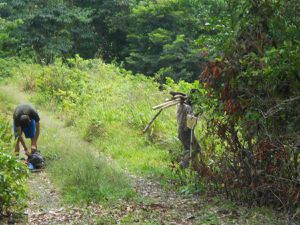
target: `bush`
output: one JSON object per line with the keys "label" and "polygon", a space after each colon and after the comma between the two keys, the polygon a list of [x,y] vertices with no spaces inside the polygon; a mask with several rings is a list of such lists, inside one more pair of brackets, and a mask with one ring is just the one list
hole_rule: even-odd
{"label": "bush", "polygon": [[[217,181],[219,189],[224,190],[228,196],[251,203],[279,205],[284,208],[294,208],[300,205],[299,177],[300,169],[299,155],[300,103],[300,91],[299,62],[300,58],[299,31],[300,19],[294,20],[295,11],[287,13],[288,10],[295,10],[294,5],[287,5],[285,1],[272,2],[264,1],[238,1],[228,1],[235,4],[235,14],[240,15],[237,21],[232,21],[236,26],[231,38],[223,44],[222,57],[208,63],[200,77],[203,84],[202,93],[197,96],[197,102],[208,116],[207,135],[223,144],[220,152],[215,147],[206,152],[211,162],[205,162],[207,174],[203,174],[211,181]],[[278,17],[279,14],[292,16]],[[239,10],[244,9],[243,13]]]}
{"label": "bush", "polygon": [[5,149],[1,148],[0,157],[1,170],[0,173],[0,214],[9,213],[14,210],[19,210],[23,208],[25,204],[19,204],[25,196],[24,182],[27,175],[27,170],[26,165],[22,163],[15,159],[15,157],[9,154],[2,152]]}
{"label": "bush", "polygon": [[20,162],[11,154],[12,150],[12,139],[10,126],[2,116],[0,116],[0,163],[1,167],[0,174],[0,214],[7,214],[13,211],[22,209],[24,207],[23,200],[26,194],[24,182],[28,174],[28,170],[24,163]]}
{"label": "bush", "polygon": [[14,74],[14,70],[17,68],[18,64],[18,60],[14,58],[5,58],[7,59],[0,58],[0,81],[5,78],[8,77],[12,76]]}

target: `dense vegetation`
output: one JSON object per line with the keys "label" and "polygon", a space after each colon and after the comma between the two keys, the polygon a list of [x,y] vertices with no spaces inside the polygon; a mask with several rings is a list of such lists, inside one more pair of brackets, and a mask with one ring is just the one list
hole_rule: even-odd
{"label": "dense vegetation", "polygon": [[[23,68],[27,88],[39,92],[38,103],[51,102],[61,110],[71,122],[79,115],[82,120],[78,120],[74,125],[84,127],[84,134],[88,141],[110,140],[111,135],[120,135],[119,126],[114,126],[127,120],[129,125],[140,129],[152,117],[149,113],[150,105],[135,104],[134,98],[148,99],[148,91],[157,89],[182,88],[172,84],[170,77],[177,81],[183,80],[192,82],[199,77],[198,91],[192,96],[196,111],[202,116],[200,137],[203,151],[194,167],[200,176],[200,180],[205,181],[208,186],[225,192],[229,197],[255,204],[272,204],[286,209],[299,207],[300,197],[299,179],[300,169],[299,144],[300,116],[300,30],[299,1],[269,0],[258,1],[238,0],[198,0],[116,1],[50,0],[46,1],[4,0],[0,8],[0,55],[6,58],[16,56],[24,60],[50,66],[46,67],[30,64],[30,69]],[[151,141],[160,143],[162,133],[175,128],[174,124],[164,125],[158,123],[151,133]],[[103,64],[97,60],[82,60],[77,54],[86,59],[101,58],[106,62],[117,64],[120,68],[112,66],[111,73],[104,73],[111,78],[90,75],[99,73]],[[7,60],[0,59],[1,77],[7,76],[11,73],[7,68]],[[104,151],[109,151],[117,158],[121,150],[111,147],[108,143]],[[132,75],[139,73],[152,77],[162,85],[151,82],[141,75]],[[107,133],[107,125],[103,121],[111,121],[110,129],[115,128],[112,133]],[[118,86],[124,84],[129,92],[120,92]],[[125,77],[128,82],[117,80],[114,74]],[[103,104],[108,98],[113,101],[109,107]],[[184,91],[195,86],[184,83]],[[115,84],[105,83],[106,79],[115,79]],[[131,89],[139,91],[140,95],[131,95]],[[163,144],[173,146],[174,142],[170,141]],[[123,96],[117,100],[111,96]],[[169,86],[163,86],[164,82],[169,82]],[[155,95],[151,98],[163,99]],[[102,90],[98,86],[102,81]],[[147,148],[143,143],[139,147]],[[124,68],[133,72],[126,72]]]}
{"label": "dense vegetation", "polygon": [[[299,2],[271,1],[238,1],[231,8],[231,22],[235,25],[233,34],[230,39],[224,38],[225,47],[217,60],[208,63],[200,77],[206,91],[200,102],[200,108],[210,108],[208,131],[220,138],[223,144],[223,152],[216,157],[216,161],[209,169],[209,179],[214,178],[220,182],[229,196],[247,199],[252,203],[254,198],[260,203],[277,203],[284,207],[292,206],[299,204],[299,165],[300,87],[299,61],[300,57],[299,32],[300,18],[297,14]],[[243,195],[241,189],[246,191]]]}
{"label": "dense vegetation", "polygon": [[15,157],[11,155],[12,143],[12,139],[11,128],[7,120],[5,115],[1,111],[0,118],[0,163],[1,167],[0,174],[0,216],[9,214],[13,210],[18,210],[24,207],[23,200],[25,196],[25,180],[27,176],[27,170],[28,170],[23,162],[19,162]]}
{"label": "dense vegetation", "polygon": [[[46,67],[35,64],[19,64],[19,70],[14,73],[19,81],[23,90],[33,92],[38,94],[32,99],[35,103],[51,110],[55,107],[57,115],[65,120],[66,125],[76,127],[83,139],[100,147],[101,151],[119,161],[120,165],[132,172],[147,175],[155,174],[157,176],[171,176],[167,165],[171,161],[166,149],[172,149],[176,152],[180,152],[180,147],[176,137],[176,122],[174,109],[164,113],[151,129],[150,134],[144,137],[140,134],[146,123],[150,121],[153,114],[150,108],[161,101],[166,97],[166,93],[158,91],[158,84],[142,75],[136,76],[124,70],[111,65],[106,65],[100,60],[87,60],[77,57],[74,59],[70,59],[67,66],[58,61]],[[184,92],[195,85],[181,82],[180,86],[172,84]]]}
{"label": "dense vegetation", "polygon": [[[211,28],[211,23],[217,23],[210,18],[220,14],[223,4],[219,0],[211,1],[204,0],[188,1],[184,0],[160,1],[120,1],[116,0],[110,1],[84,1],[80,0],[64,1],[51,0],[43,1],[34,1],[18,0],[14,1],[4,0],[5,4],[0,9],[1,17],[10,21],[20,21],[18,28],[10,34],[9,38],[3,45],[3,49],[8,50],[13,54],[34,58],[36,62],[45,64],[52,63],[56,57],[70,58],[77,54],[85,58],[101,57],[107,62],[115,61],[136,73],[141,73],[151,76],[156,76],[159,81],[163,82],[167,76],[178,81],[182,79],[191,81],[197,78],[201,70],[199,61],[204,60],[200,53],[202,46],[202,34],[213,36],[219,31]],[[223,29],[220,24],[218,29]]]}

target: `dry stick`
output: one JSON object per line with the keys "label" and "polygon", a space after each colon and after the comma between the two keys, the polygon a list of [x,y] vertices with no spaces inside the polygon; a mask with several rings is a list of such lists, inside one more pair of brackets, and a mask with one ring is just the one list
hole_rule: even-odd
{"label": "dry stick", "polygon": [[183,100],[174,100],[154,107],[151,109],[157,110],[155,109],[165,108],[169,108],[167,107],[175,105],[181,102]]}
{"label": "dry stick", "polygon": [[180,100],[177,101],[171,104],[166,105],[162,107],[161,108],[161,109],[165,109],[178,104],[179,103],[184,102]]}
{"label": "dry stick", "polygon": [[148,130],[154,121],[159,115],[163,110],[163,109],[168,108],[179,103],[184,101],[187,97],[188,96],[181,94],[183,93],[174,93],[174,94],[171,100],[169,100],[166,102],[159,105],[155,106],[152,108],[153,110],[160,109],[159,111],[152,119],[147,125],[144,129],[143,132],[144,133]]}
{"label": "dry stick", "polygon": [[187,99],[187,96],[177,95],[174,96],[173,95],[171,99],[166,99],[165,102],[159,105],[153,107],[153,109],[156,108],[158,108],[168,103],[179,100],[183,101]]}
{"label": "dry stick", "polygon": [[173,99],[169,100],[163,103],[156,106],[152,107],[153,110],[158,109],[170,103],[175,101],[176,100]]}
{"label": "dry stick", "polygon": [[178,101],[180,99],[174,99],[176,100],[173,99],[169,101],[168,101],[156,106],[152,107],[153,110],[159,109],[167,105],[172,104]]}
{"label": "dry stick", "polygon": [[147,125],[144,129],[143,132],[144,133],[148,130],[154,121],[159,115],[163,110],[163,108],[159,110],[159,111],[152,119]]}
{"label": "dry stick", "polygon": [[147,131],[154,121],[164,109],[168,108],[181,102],[183,101],[181,100],[175,100],[177,101],[172,101],[168,103],[170,104],[165,104],[161,106],[159,111],[152,119],[144,129],[143,132],[144,134]]}

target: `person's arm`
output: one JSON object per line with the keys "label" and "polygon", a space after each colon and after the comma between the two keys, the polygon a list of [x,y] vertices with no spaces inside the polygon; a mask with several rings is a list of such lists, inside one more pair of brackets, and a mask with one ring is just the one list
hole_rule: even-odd
{"label": "person's arm", "polygon": [[40,132],[40,122],[37,122],[36,125],[36,133],[34,138],[33,139],[31,148],[32,150],[35,149],[36,151],[37,147],[37,142]]}
{"label": "person's arm", "polygon": [[28,152],[28,150],[26,146],[25,142],[22,136],[22,134],[21,127],[18,127],[17,129],[18,139],[17,137],[16,149],[17,151],[17,147],[19,144],[20,141],[22,145],[27,156]]}

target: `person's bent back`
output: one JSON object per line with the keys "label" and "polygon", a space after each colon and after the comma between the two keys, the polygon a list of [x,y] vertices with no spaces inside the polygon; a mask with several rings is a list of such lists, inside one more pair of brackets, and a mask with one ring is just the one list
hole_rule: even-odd
{"label": "person's bent back", "polygon": [[37,112],[31,105],[27,104],[21,104],[16,107],[16,108],[13,115],[13,123],[15,138],[17,138],[16,146],[15,148],[15,152],[18,156],[20,148],[19,145],[21,143],[24,149],[26,155],[30,155],[30,152],[28,150],[22,135],[24,133],[26,138],[30,138],[31,140],[31,152],[32,152],[36,151],[37,147],[37,141],[39,136],[40,130],[40,118]]}

